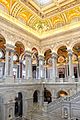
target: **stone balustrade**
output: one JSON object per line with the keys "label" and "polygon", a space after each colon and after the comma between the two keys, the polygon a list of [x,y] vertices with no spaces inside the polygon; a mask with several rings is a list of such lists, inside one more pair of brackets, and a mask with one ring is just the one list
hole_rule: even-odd
{"label": "stone balustrade", "polygon": [[[56,119],[61,117],[66,119],[75,120],[77,119],[75,118],[80,119],[80,91],[78,92],[72,96],[70,97],[60,98],[57,100],[55,100],[51,103],[47,105],[47,112],[48,116],[51,115],[52,115],[52,120],[55,118],[55,113],[56,115]],[[57,113],[61,113],[62,114],[57,114]]]}
{"label": "stone balustrade", "polygon": [[68,78],[57,78],[54,82],[53,79],[43,79],[45,78],[38,79],[34,78],[36,79],[30,78],[31,79],[21,78],[16,78],[8,76],[9,77],[4,77],[0,78],[0,83],[26,83],[30,82],[35,83],[39,83],[43,82],[41,83],[45,82],[45,84],[48,83],[63,83],[61,84],[68,83],[75,83],[73,84],[78,83],[79,83],[79,79],[74,79],[76,78],[72,79],[72,82],[70,82]]}

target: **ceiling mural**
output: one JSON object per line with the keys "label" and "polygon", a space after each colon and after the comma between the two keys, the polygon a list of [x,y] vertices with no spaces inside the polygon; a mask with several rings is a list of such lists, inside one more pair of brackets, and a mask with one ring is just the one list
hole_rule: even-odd
{"label": "ceiling mural", "polygon": [[[18,20],[21,24],[22,25],[24,26],[25,25],[28,32],[29,27],[33,31],[32,33],[33,35],[35,31],[37,33],[36,36],[38,37],[44,34],[45,33],[52,31],[52,33],[53,35],[53,31],[57,30],[57,28],[62,28],[67,25],[71,24],[73,22],[79,22],[80,20],[80,1],[78,0],[65,0],[67,1],[63,0],[0,0],[0,14],[1,12],[5,13],[10,16],[13,17],[13,18]],[[2,15],[1,13],[0,16]],[[7,17],[6,18],[7,20]]]}

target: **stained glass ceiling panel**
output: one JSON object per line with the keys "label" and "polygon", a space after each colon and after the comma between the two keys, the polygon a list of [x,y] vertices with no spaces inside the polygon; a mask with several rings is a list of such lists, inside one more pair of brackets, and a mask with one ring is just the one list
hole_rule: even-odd
{"label": "stained glass ceiling panel", "polygon": [[52,0],[33,0],[37,5],[41,6],[45,6],[50,4],[54,1]]}

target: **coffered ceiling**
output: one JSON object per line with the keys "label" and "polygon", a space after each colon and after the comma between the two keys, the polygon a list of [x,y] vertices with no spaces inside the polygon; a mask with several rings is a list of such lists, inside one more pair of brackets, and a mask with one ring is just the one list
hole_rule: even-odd
{"label": "coffered ceiling", "polygon": [[[79,22],[80,20],[80,0],[0,0],[0,16],[1,16],[17,25],[21,27],[35,36],[41,39],[54,35],[54,34],[62,32],[69,29],[74,28],[80,25]],[[78,22],[78,25],[75,24],[77,24]],[[68,27],[65,27],[66,26]]]}

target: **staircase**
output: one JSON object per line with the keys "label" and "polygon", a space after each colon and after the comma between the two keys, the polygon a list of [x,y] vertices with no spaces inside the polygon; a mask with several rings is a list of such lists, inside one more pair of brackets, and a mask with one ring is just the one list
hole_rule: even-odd
{"label": "staircase", "polygon": [[34,105],[30,114],[30,120],[65,120],[63,116],[63,113],[65,112],[61,111],[65,108],[68,108],[68,115],[69,113],[68,117],[71,117],[68,119],[72,120],[70,119],[75,120],[76,120],[77,117],[78,119],[79,120],[80,120],[80,111],[79,113],[80,109],[80,92],[77,92],[77,93],[70,97],[64,97],[63,99],[63,97],[53,101],[54,102],[48,103],[46,109],[47,107],[47,111],[45,111],[43,106],[41,106],[38,104],[34,104]]}
{"label": "staircase", "polygon": [[[61,118],[61,104],[60,104],[60,101],[62,101],[62,99],[58,99],[57,101],[55,101],[47,105],[47,108],[48,108],[46,112],[44,111],[44,107],[43,106],[39,106],[35,104],[35,105],[34,105],[35,107],[34,106],[32,111],[30,120],[64,120]],[[58,102],[58,105],[57,102]],[[55,109],[56,109],[56,112]],[[53,107],[53,106],[55,106]],[[52,104],[53,103],[53,104]],[[49,107],[49,108],[48,107]]]}
{"label": "staircase", "polygon": [[74,103],[80,102],[80,91],[78,92],[72,96],[69,97],[69,100],[72,102],[76,102]]}

